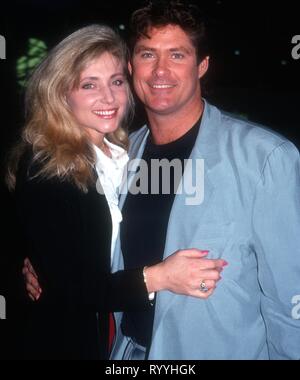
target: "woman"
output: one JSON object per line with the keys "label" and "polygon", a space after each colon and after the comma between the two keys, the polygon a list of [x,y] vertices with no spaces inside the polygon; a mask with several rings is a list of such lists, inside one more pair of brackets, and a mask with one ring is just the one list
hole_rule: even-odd
{"label": "woman", "polygon": [[[29,358],[67,359],[107,359],[108,353],[109,311],[142,310],[149,304],[149,293],[166,289],[187,294],[187,284],[193,276],[199,288],[201,272],[195,274],[195,261],[182,261],[184,253],[177,253],[164,262],[151,267],[110,274],[110,262],[121,218],[118,202],[117,192],[128,157],[126,151],[128,140],[123,128],[128,123],[133,107],[133,100],[126,78],[126,50],[120,38],[109,27],[93,25],[79,30],[69,36],[56,46],[36,70],[29,81],[26,94],[27,121],[22,136],[22,142],[16,147],[12,156],[8,179],[9,188],[15,189],[18,212],[26,240],[26,253],[38,274],[43,293],[38,303],[33,304],[28,323],[26,345],[27,353]],[[213,293],[216,281],[205,281],[211,287],[207,294],[201,293],[202,299]],[[201,252],[196,252],[193,257],[201,257]],[[176,278],[179,267],[182,277]]]}

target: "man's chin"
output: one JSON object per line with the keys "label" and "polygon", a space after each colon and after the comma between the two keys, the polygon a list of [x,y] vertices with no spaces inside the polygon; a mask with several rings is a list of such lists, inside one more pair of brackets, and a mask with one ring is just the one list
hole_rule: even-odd
{"label": "man's chin", "polygon": [[168,104],[160,104],[158,105],[145,105],[146,111],[147,111],[154,114],[163,115],[169,115],[176,112],[176,108],[175,107]]}

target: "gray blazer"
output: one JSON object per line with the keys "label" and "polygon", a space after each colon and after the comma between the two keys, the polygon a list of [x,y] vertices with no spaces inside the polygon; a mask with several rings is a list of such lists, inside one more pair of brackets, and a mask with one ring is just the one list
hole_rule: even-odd
{"label": "gray blazer", "polygon": [[[176,195],[170,217],[165,245],[164,258],[180,249],[197,248],[210,251],[208,258],[223,258],[229,262],[213,295],[207,301],[163,291],[157,294],[152,343],[149,354],[150,359],[300,359],[300,314],[296,304],[300,294],[300,165],[299,152],[292,143],[280,136],[255,124],[239,120],[225,114],[206,102],[198,138],[190,157],[193,161],[204,159],[204,200],[194,205],[187,205],[187,194]],[[131,136],[130,158],[141,158],[149,131],[146,126]],[[112,356],[113,359],[121,359],[126,342],[119,328]],[[113,263],[113,271],[123,268],[122,256],[118,240]],[[196,174],[197,167],[186,167],[183,179],[187,176]],[[122,314],[116,313],[118,327]],[[126,194],[120,199],[123,206]]]}

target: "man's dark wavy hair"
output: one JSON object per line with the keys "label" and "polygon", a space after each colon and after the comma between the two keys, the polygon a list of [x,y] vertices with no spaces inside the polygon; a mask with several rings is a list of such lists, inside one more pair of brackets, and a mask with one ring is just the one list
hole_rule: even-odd
{"label": "man's dark wavy hair", "polygon": [[197,60],[199,64],[205,57],[209,55],[209,46],[207,28],[207,20],[203,13],[198,6],[189,1],[179,0],[152,0],[147,2],[145,6],[135,11],[132,15],[129,42],[130,51],[132,53],[137,42],[141,37],[149,37],[148,33],[150,28],[155,27],[162,27],[168,25],[176,25],[182,28],[187,33],[190,38],[192,43],[196,50]]}

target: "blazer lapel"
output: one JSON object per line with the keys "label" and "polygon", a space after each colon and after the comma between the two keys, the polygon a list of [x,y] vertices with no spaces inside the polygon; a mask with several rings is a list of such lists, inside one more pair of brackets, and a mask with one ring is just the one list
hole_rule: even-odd
{"label": "blazer lapel", "polygon": [[129,154],[129,161],[125,169],[121,187],[120,188],[120,196],[119,203],[120,209],[122,209],[129,189],[136,173],[139,163],[143,155],[146,143],[149,134],[149,130],[145,125],[138,134],[137,138],[133,137],[128,154]]}
{"label": "blazer lapel", "polygon": [[[213,179],[213,172],[215,168],[221,160],[217,143],[216,133],[219,129],[220,119],[220,112],[214,107],[205,102],[205,107],[201,123],[200,130],[190,157],[189,165],[186,165],[181,186],[182,190],[182,194],[177,194],[174,201],[169,220],[164,255],[164,259],[178,250],[192,248],[202,248],[200,247],[189,247],[191,237],[199,226],[205,223],[206,216],[210,208],[214,201],[214,193],[215,187]],[[178,295],[167,291],[164,291],[157,294],[156,308],[153,333],[153,339],[160,323]],[[185,184],[190,182],[191,180],[203,189],[199,193],[195,198],[195,204],[188,204],[193,202],[190,192],[185,191],[190,187]]]}

